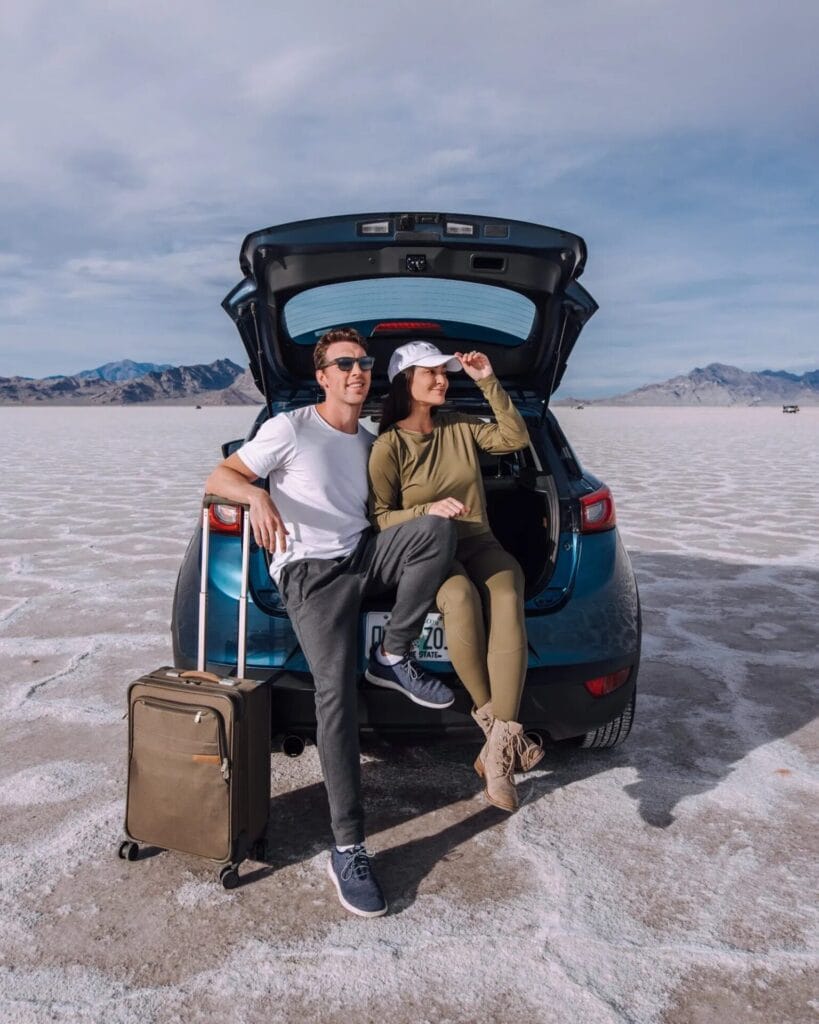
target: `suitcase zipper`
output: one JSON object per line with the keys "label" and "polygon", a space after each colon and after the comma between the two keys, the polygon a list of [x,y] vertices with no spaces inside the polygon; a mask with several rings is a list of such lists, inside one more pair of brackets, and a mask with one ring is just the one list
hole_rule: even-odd
{"label": "suitcase zipper", "polygon": [[223,719],[214,709],[170,701],[147,698],[138,698],[136,703],[177,714],[182,714],[188,717],[193,713],[194,722],[199,725],[208,714],[212,714],[216,720],[219,748],[219,752],[221,759],[220,770],[224,781],[228,784],[230,777],[230,761],[226,754],[227,746]]}

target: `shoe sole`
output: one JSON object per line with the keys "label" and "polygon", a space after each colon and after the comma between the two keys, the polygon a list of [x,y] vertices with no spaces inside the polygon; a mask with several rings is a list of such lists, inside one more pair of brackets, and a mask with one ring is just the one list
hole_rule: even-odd
{"label": "shoe sole", "polygon": [[365,678],[371,683],[377,686],[394,690],[399,692],[417,705],[432,709],[445,709],[451,706],[455,700],[454,696],[446,703],[433,703],[417,697],[412,694],[399,684],[395,682],[381,679],[373,674],[368,670],[365,670]]}
{"label": "shoe sole", "polygon": [[519,808],[519,805],[511,806],[501,803],[491,798],[486,788],[483,792],[485,798],[488,803],[497,808],[511,814],[517,812]]}
{"label": "shoe sole", "polygon": [[343,897],[339,881],[333,869],[331,861],[327,861],[327,873],[336,888],[338,898],[340,903],[348,912],[361,917],[370,918],[386,915],[388,908],[386,901],[383,909],[375,911],[366,911],[355,907],[346,901]]}

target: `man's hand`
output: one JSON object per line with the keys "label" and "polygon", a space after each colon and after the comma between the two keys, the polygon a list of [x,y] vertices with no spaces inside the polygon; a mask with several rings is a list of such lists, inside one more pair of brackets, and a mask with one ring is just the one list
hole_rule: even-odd
{"label": "man's hand", "polygon": [[484,355],[476,351],[465,353],[455,353],[454,356],[460,362],[463,369],[471,379],[477,381],[491,376],[493,372],[492,366],[488,358]]}
{"label": "man's hand", "polygon": [[213,470],[205,484],[205,492],[243,503],[249,506],[250,522],[255,542],[261,548],[273,553],[287,551],[286,538],[288,532],[280,515],[267,490],[251,485],[258,477],[242,460],[238,453],[233,453]]}
{"label": "man's hand", "polygon": [[255,488],[258,496],[253,496],[249,503],[250,511],[250,521],[254,539],[259,547],[274,554],[277,550],[284,553],[287,549],[286,538],[288,532],[278,510],[267,491]]}
{"label": "man's hand", "polygon": [[427,514],[450,519],[469,513],[470,509],[460,501],[452,497],[447,497],[431,504],[428,510]]}

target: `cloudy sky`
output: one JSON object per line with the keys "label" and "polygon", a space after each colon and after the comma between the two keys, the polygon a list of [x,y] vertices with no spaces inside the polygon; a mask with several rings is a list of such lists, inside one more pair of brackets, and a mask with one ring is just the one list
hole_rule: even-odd
{"label": "cloudy sky", "polygon": [[591,252],[583,282],[602,305],[575,349],[562,393],[609,394],[713,362],[798,371],[819,367],[819,63],[819,5],[812,0],[573,0],[472,0],[245,2],[76,0],[72,3],[3,0],[0,36],[0,376],[71,373],[119,358],[176,363],[208,362],[224,355],[243,362],[241,342],[218,303],[239,277],[238,248],[247,231],[289,220],[347,212],[418,209],[499,215],[563,227],[584,236]]}

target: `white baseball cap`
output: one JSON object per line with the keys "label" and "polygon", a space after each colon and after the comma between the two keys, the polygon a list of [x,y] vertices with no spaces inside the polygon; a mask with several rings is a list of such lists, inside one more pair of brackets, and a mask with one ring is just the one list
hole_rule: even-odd
{"label": "white baseball cap", "polygon": [[462,367],[458,360],[443,353],[433,344],[425,341],[416,340],[407,343],[397,348],[390,358],[387,374],[390,383],[400,373],[411,366],[433,367],[443,365],[448,372],[460,371]]}

